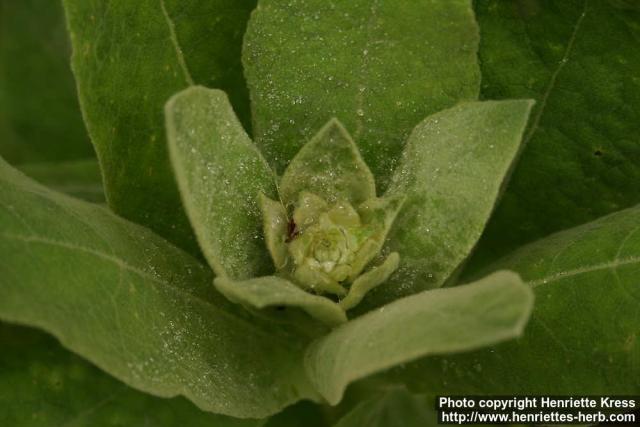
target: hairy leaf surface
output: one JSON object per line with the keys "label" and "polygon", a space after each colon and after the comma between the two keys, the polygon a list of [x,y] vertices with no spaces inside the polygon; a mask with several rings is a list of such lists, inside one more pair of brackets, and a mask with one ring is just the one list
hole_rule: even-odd
{"label": "hairy leaf surface", "polygon": [[532,293],[514,273],[504,271],[496,273],[467,286],[426,291],[394,302],[351,321],[312,343],[306,353],[306,368],[311,381],[327,401],[332,404],[339,402],[347,385],[351,382],[376,372],[429,355],[467,351],[519,336],[527,322],[533,302]]}
{"label": "hairy leaf surface", "polygon": [[487,99],[532,98],[538,100],[525,136],[526,147],[508,188],[489,225],[472,265],[478,267],[522,245],[557,231],[578,225],[640,202],[640,88],[640,48],[640,5],[637,1],[615,0],[522,1],[512,2],[490,0],[475,2],[482,35],[480,53],[483,76],[482,97]]}
{"label": "hairy leaf surface", "polygon": [[239,106],[247,106],[240,70],[239,53],[243,30],[255,0],[184,1],[180,0],[64,0],[74,53],[72,61],[85,120],[103,170],[106,195],[110,206],[119,215],[151,228],[157,233],[194,254],[198,253],[196,242],[183,211],[167,155],[163,115],[163,106],[170,96],[187,86],[198,84],[222,88],[232,93]]}
{"label": "hairy leaf surface", "polygon": [[406,200],[391,230],[387,244],[388,249],[400,253],[401,266],[390,281],[375,291],[371,301],[378,305],[405,295],[441,285],[468,255],[483,231],[510,168],[519,151],[522,135],[532,103],[525,100],[510,101],[492,101],[465,103],[430,116],[416,127],[409,138],[400,163],[394,174],[388,194],[405,194]]}
{"label": "hairy leaf surface", "polygon": [[496,263],[491,269],[511,269],[518,272],[535,293],[536,303],[525,335],[518,340],[470,354],[422,361],[398,372],[400,379],[412,382],[422,390],[439,393],[496,394],[549,394],[554,395],[591,394],[621,394],[634,395],[640,393],[640,366],[637,361],[640,350],[640,281],[640,207],[634,207],[576,228],[561,232],[522,248]]}
{"label": "hairy leaf surface", "polygon": [[347,201],[354,206],[376,196],[376,191],[374,177],[366,164],[363,160],[359,151],[348,132],[338,120],[332,119],[318,131],[316,135],[297,153],[285,171],[281,180],[279,188],[283,203],[292,204],[298,201],[299,194],[304,191],[312,193],[333,204],[338,200]]}
{"label": "hairy leaf surface", "polygon": [[41,327],[56,336],[64,346],[89,359],[99,367],[134,387],[158,396],[185,395],[202,409],[239,417],[264,417],[303,397],[310,396],[301,365],[302,344],[298,338],[269,323],[250,317],[213,290],[211,271],[184,252],[172,246],[146,229],[119,218],[100,206],[80,201],[48,190],[1,162],[0,173],[0,319]]}
{"label": "hairy leaf surface", "polygon": [[172,97],[166,106],[167,135],[171,160],[183,203],[206,259],[217,275],[229,276],[235,279],[248,279],[273,272],[274,268],[267,250],[262,230],[262,217],[259,205],[259,194],[277,197],[276,178],[269,166],[241,126],[224,92],[200,87],[191,87]]}
{"label": "hairy leaf surface", "polygon": [[335,326],[347,321],[346,313],[340,306],[326,297],[313,294],[304,290],[287,280],[277,276],[265,276],[243,281],[233,281],[226,278],[216,278],[214,282],[217,289],[232,301],[260,309],[268,307],[285,307],[290,306],[300,308],[313,317],[330,326]]}
{"label": "hairy leaf surface", "polygon": [[378,180],[385,182],[406,138],[413,127],[426,116],[463,100],[476,99],[479,91],[479,69],[476,56],[478,32],[469,0],[386,1],[355,0],[338,2],[321,0],[261,0],[251,19],[245,39],[243,61],[252,99],[255,141],[280,173],[307,140],[330,119],[335,117],[345,125],[362,151],[365,160]]}

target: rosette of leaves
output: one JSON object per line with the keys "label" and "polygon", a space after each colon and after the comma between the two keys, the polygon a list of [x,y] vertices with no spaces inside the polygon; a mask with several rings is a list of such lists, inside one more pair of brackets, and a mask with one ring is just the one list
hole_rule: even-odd
{"label": "rosette of leaves", "polygon": [[[615,383],[617,393],[634,393],[635,319],[619,317],[615,334],[602,334],[609,306],[623,315],[634,310],[633,268],[637,265],[637,209],[628,210],[524,248],[460,281],[460,269],[479,239],[519,157],[523,142],[539,131],[544,105],[553,105],[553,93],[514,92],[513,98],[539,98],[536,108],[530,100],[480,100],[479,34],[470,1],[385,2],[381,1],[260,0],[244,32],[253,1],[151,2],[64,0],[74,53],[73,63],[84,119],[98,155],[109,209],[55,192],[0,161],[0,317],[4,320],[39,327],[56,336],[63,345],[134,388],[161,397],[184,395],[203,410],[244,418],[267,417],[302,399],[337,405],[349,384],[374,374],[392,393],[367,399],[338,425],[356,425],[373,410],[392,413],[396,407],[411,407],[416,419],[428,419],[423,400],[389,384],[406,384],[423,393],[605,393]],[[613,275],[621,286],[606,294],[591,277]],[[602,317],[586,326],[577,312],[581,303]],[[534,320],[522,339],[501,343],[520,336],[532,311],[533,291],[537,294]],[[548,357],[547,345],[577,357]],[[602,362],[598,376],[589,369],[592,355]],[[563,83],[558,71],[549,73],[551,86]],[[569,293],[572,310],[564,315],[560,309]],[[588,21],[586,6],[573,30]],[[235,425],[243,422],[219,417],[216,422]],[[580,38],[569,30],[570,44]]]}
{"label": "rosette of leaves", "polygon": [[[368,291],[386,281],[399,265],[398,252],[391,253],[377,265],[366,269],[382,249],[389,230],[404,201],[403,194],[377,199],[373,176],[361,157],[357,147],[341,124],[333,119],[309,142],[291,162],[276,188],[278,199],[274,201],[260,192],[259,204],[263,219],[263,235],[274,265],[275,275],[253,279],[243,282],[230,280],[225,271],[220,271],[215,282],[219,290],[231,299],[261,308],[268,305],[289,305],[300,306],[313,316],[330,325],[336,325],[346,321],[345,311],[356,306]],[[180,154],[177,147],[174,151],[178,167],[182,167]],[[225,103],[223,94],[212,94],[218,96]],[[329,295],[338,301],[327,299]]]}
{"label": "rosette of leaves", "polygon": [[[395,271],[404,286],[422,286],[437,271],[414,265],[433,242],[424,240],[423,228],[436,223],[424,213],[429,199],[439,196],[422,187],[429,178],[422,175],[426,156],[418,151],[423,141],[440,131],[440,118],[429,118],[415,130],[386,193],[378,198],[374,178],[347,130],[335,119],[331,120],[291,159],[280,180],[243,130],[223,92],[195,87],[176,95],[166,106],[170,152],[178,183],[186,209],[204,253],[217,276],[214,282],[218,290],[231,300],[249,307],[298,307],[327,325],[338,325],[348,320],[345,311],[356,307],[369,291],[384,284]],[[443,114],[481,114],[483,120],[490,116],[496,126],[483,142],[481,134],[474,132],[466,138],[469,144],[486,144],[481,149],[497,152],[503,167],[486,171],[491,177],[490,191],[497,196],[501,181],[518,149],[519,141],[531,103],[527,101],[511,101],[500,103],[480,103],[463,105]],[[458,244],[444,241],[443,250]],[[461,260],[449,259],[451,269]],[[504,135],[501,140],[493,135],[496,130]],[[464,246],[456,248],[462,259]],[[434,168],[450,166],[435,162]],[[486,198],[487,192],[478,192],[478,196]]]}

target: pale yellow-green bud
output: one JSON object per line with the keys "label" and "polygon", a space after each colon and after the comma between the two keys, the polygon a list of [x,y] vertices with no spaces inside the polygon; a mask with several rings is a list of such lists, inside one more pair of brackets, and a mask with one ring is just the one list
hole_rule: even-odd
{"label": "pale yellow-green bud", "polygon": [[378,255],[389,227],[402,200],[372,199],[355,208],[348,201],[340,200],[331,204],[314,194],[302,191],[297,202],[289,215],[280,203],[263,198],[261,204],[265,219],[265,233],[268,245],[279,273],[288,278],[302,288],[318,294],[331,294],[341,299],[347,309],[358,303],[366,291],[384,281],[397,267],[398,254],[393,254],[382,264],[363,274],[366,267]]}

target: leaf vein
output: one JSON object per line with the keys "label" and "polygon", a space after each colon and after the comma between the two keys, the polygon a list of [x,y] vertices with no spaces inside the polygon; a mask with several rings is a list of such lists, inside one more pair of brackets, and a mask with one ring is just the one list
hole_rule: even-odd
{"label": "leaf vein", "polygon": [[640,263],[640,257],[634,257],[636,256],[619,259],[615,259],[611,261],[575,269],[562,272],[556,273],[547,277],[529,281],[526,282],[533,288],[546,284],[579,275],[602,270],[613,269],[622,266]]}
{"label": "leaf vein", "polygon": [[95,249],[52,239],[36,236],[28,236],[12,233],[3,232],[2,235],[7,238],[21,241],[27,243],[40,243],[48,245],[61,247],[66,249],[78,251],[93,255],[99,258],[112,263],[119,267],[137,274],[154,282],[169,286],[169,283],[165,282],[145,271],[129,264],[117,257]]}
{"label": "leaf vein", "polygon": [[[373,31],[372,27],[375,21],[379,2],[378,0],[374,0],[371,5],[370,10],[371,15],[367,23],[367,31],[365,45],[361,55],[360,78],[364,79],[369,62],[369,51],[371,47],[371,39]],[[365,90],[367,89],[361,81],[357,88],[356,99],[356,109],[354,113],[356,116],[356,128],[353,135],[354,141],[358,141],[364,129],[364,102]]]}
{"label": "leaf vein", "polygon": [[562,341],[562,340],[557,337],[550,327],[537,316],[532,316],[530,321],[538,323],[551,339],[558,344],[560,348],[561,348],[567,353],[572,353],[567,347]]}
{"label": "leaf vein", "polygon": [[293,347],[286,337],[281,336],[275,333],[263,330],[259,327],[256,327],[256,323],[233,314],[225,310],[220,309],[214,304],[202,298],[180,289],[173,286],[168,282],[129,264],[119,258],[95,249],[73,244],[36,236],[25,236],[13,233],[2,232],[0,235],[6,238],[21,241],[25,243],[39,243],[47,245],[56,246],[71,250],[75,250],[89,254],[114,264],[120,268],[134,273],[151,281],[166,287],[183,296],[226,316],[227,317],[245,324],[251,331],[256,332],[274,339],[278,339],[282,342],[286,342],[288,347]]}
{"label": "leaf vein", "polygon": [[588,0],[585,0],[583,10],[576,22],[572,33],[566,47],[562,58],[559,62],[557,67],[552,74],[546,89],[541,99],[539,107],[533,120],[531,128],[524,138],[523,143],[525,145],[530,141],[539,128],[540,123],[546,107],[549,97],[555,86],[557,78],[560,73],[568,61],[570,55],[575,43],[576,37],[586,15]]}
{"label": "leaf vein", "polygon": [[161,9],[165,20],[169,29],[170,39],[175,50],[177,59],[180,67],[183,72],[185,79],[187,84],[191,86],[195,85],[194,81],[188,68],[184,54],[179,42],[176,31],[175,24],[168,12],[166,8],[165,0],[159,0]]}

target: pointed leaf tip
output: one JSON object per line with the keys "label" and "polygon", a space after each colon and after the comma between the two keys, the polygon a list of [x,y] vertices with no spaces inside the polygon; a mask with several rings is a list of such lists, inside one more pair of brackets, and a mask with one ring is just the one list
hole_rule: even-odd
{"label": "pointed leaf tip", "polygon": [[331,327],[337,326],[347,321],[346,313],[340,306],[327,298],[309,293],[285,279],[277,276],[265,276],[242,281],[236,281],[223,277],[219,277],[214,280],[214,284],[218,290],[230,300],[243,305],[263,309],[268,307],[289,306],[298,308],[304,311],[312,317]]}
{"label": "pointed leaf tip", "polygon": [[[0,159],[0,319],[41,328],[56,336],[65,346],[127,384],[153,395],[167,397],[183,395],[203,410],[241,417],[259,418],[269,416],[301,398],[315,397],[302,373],[300,337],[290,332],[283,336],[273,329],[273,323],[243,313],[212,289],[212,275],[210,269],[146,228],[120,218],[104,207],[78,200],[47,189],[18,172]],[[4,412],[4,399],[0,396],[0,413]]]}
{"label": "pointed leaf tip", "polygon": [[533,296],[531,289],[523,283],[517,274],[506,271],[499,271],[473,283],[462,286],[425,291],[399,300],[352,320],[313,342],[306,350],[305,364],[309,377],[316,388],[332,405],[339,402],[347,385],[352,382],[374,373],[428,356],[463,352],[473,350],[520,336],[532,310]]}
{"label": "pointed leaf tip", "polygon": [[370,170],[362,158],[358,148],[346,129],[335,117],[322,127],[318,132],[298,153],[293,159],[285,171],[281,181],[280,190],[284,203],[293,203],[297,201],[298,195],[303,190],[311,192],[330,202],[334,202],[340,199],[346,200],[355,205],[376,196],[375,181]]}
{"label": "pointed leaf tip", "polygon": [[271,197],[277,194],[274,174],[239,122],[230,104],[227,96],[223,91],[195,86],[181,91],[170,99],[165,108],[169,154],[184,206],[203,253],[216,274],[241,279],[272,273],[273,269],[262,238],[263,234],[258,196],[261,192]]}
{"label": "pointed leaf tip", "polygon": [[505,101],[484,101],[464,103],[430,116],[416,126],[409,138],[387,194],[405,194],[407,199],[389,235],[388,244],[390,250],[400,252],[401,266],[388,285],[378,289],[373,303],[378,306],[408,294],[442,285],[469,254],[483,231],[521,147],[522,136],[534,101],[528,100],[509,100]]}
{"label": "pointed leaf tip", "polygon": [[[379,183],[387,182],[390,172],[389,163],[395,161],[411,128],[426,116],[465,100],[477,99],[480,85],[480,73],[477,54],[479,32],[470,0],[442,1],[385,1],[355,0],[335,2],[328,8],[326,0],[285,1],[277,0],[261,0],[258,9],[253,13],[244,39],[243,62],[253,106],[255,139],[279,173],[305,142],[333,116],[338,117],[353,134],[364,157]],[[301,26],[307,36],[301,37]]]}

